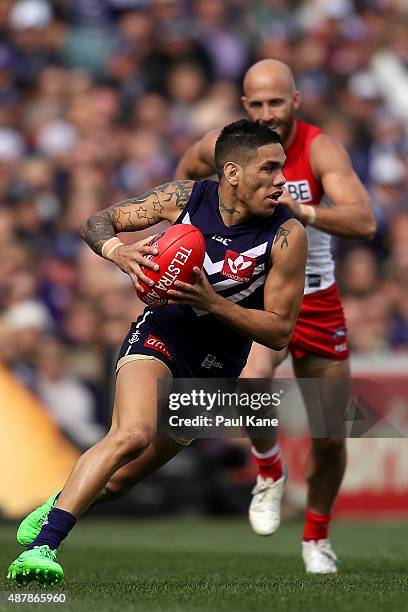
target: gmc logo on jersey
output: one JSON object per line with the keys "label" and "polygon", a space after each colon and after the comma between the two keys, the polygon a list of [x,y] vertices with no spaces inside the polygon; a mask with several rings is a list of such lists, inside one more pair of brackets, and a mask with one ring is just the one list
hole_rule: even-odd
{"label": "gmc logo on jersey", "polygon": [[297,201],[303,202],[307,202],[312,201],[312,195],[310,187],[308,180],[305,180],[299,181],[295,181],[287,182],[284,187],[288,190],[291,196]]}
{"label": "gmc logo on jersey", "polygon": [[160,352],[165,355],[168,359],[173,360],[172,356],[165,344],[159,339],[152,335],[149,335],[147,339],[145,341],[143,346],[146,347],[156,350]]}
{"label": "gmc logo on jersey", "polygon": [[248,282],[253,276],[256,264],[256,259],[254,258],[243,255],[227,249],[224,261],[223,267],[221,271],[221,275],[239,282]]}

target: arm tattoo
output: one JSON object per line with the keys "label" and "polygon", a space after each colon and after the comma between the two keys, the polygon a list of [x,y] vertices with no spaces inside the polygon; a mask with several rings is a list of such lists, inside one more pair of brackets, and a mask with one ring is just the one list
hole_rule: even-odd
{"label": "arm tattoo", "polygon": [[102,255],[102,247],[105,241],[115,236],[116,234],[111,217],[103,211],[90,217],[81,227],[80,234],[82,238],[90,247],[93,251],[99,255]]}
{"label": "arm tattoo", "polygon": [[274,242],[276,243],[282,238],[281,246],[281,250],[285,247],[286,249],[289,245],[288,240],[288,236],[290,232],[290,230],[285,229],[281,227],[279,227],[276,234]]}
{"label": "arm tattoo", "polygon": [[147,192],[143,195],[123,200],[114,205],[91,216],[83,225],[81,229],[81,236],[94,252],[101,255],[103,243],[120,232],[135,231],[142,230],[153,225],[166,218],[162,214],[166,207],[174,207],[180,210],[184,209],[190,198],[194,182],[189,180],[182,180],[167,183]]}
{"label": "arm tattoo", "polygon": [[177,209],[183,210],[187,204],[189,199],[191,195],[192,188],[194,183],[191,181],[185,180],[181,181],[176,181],[167,185],[172,185],[175,191],[170,191],[169,199],[167,201],[171,200],[171,198],[175,197],[175,205]]}
{"label": "arm tattoo", "polygon": [[[115,205],[115,207],[121,207],[130,205],[145,204],[153,195],[155,200],[151,205],[153,206],[153,210],[159,215],[164,209],[164,204],[171,202],[174,198],[174,204],[178,209],[183,210],[190,198],[194,181],[188,180],[183,180],[179,181],[175,181],[164,184],[152,190],[145,193],[144,195],[124,200]],[[159,194],[162,194],[166,197],[159,198]],[[158,200],[162,200],[163,204]]]}

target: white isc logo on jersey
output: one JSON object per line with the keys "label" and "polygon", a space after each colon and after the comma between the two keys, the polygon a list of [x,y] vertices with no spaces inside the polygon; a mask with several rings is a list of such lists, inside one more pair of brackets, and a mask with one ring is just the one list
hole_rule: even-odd
{"label": "white isc logo on jersey", "polygon": [[231,243],[232,239],[227,238],[214,234],[211,239],[221,243],[225,246],[227,246]]}
{"label": "white isc logo on jersey", "polygon": [[308,180],[305,179],[300,181],[293,181],[287,182],[284,186],[289,192],[293,199],[297,201],[304,202],[308,202],[312,201],[312,195],[310,187]]}
{"label": "white isc logo on jersey", "polygon": [[213,367],[218,368],[223,368],[224,366],[223,362],[219,361],[217,361],[217,357],[215,355],[207,354],[207,355],[204,359],[201,365],[203,367],[209,369]]}

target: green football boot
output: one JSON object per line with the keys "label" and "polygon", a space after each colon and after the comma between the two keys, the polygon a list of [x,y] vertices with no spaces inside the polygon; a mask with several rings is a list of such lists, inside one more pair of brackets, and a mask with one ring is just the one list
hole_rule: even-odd
{"label": "green football boot", "polygon": [[10,566],[6,577],[11,580],[16,580],[18,584],[23,585],[36,579],[42,586],[51,586],[56,584],[63,579],[64,573],[60,564],[56,562],[57,554],[57,550],[53,550],[47,545],[36,546],[32,549],[24,551]]}
{"label": "green football boot", "polygon": [[17,531],[17,540],[21,545],[26,547],[31,544],[40,532],[44,521],[50,511],[54,505],[61,491],[59,491],[52,496],[42,505],[30,513],[20,524]]}

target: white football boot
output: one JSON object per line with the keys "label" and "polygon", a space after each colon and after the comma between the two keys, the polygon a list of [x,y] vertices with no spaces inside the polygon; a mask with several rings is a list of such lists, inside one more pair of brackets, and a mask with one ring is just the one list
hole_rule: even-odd
{"label": "white football boot", "polygon": [[337,557],[331,546],[329,539],[320,539],[322,540],[304,541],[302,543],[302,554],[305,565],[306,573],[322,574],[337,573]]}
{"label": "white football boot", "polygon": [[249,509],[249,521],[252,528],[258,535],[266,536],[274,534],[280,525],[281,517],[281,503],[288,472],[285,466],[283,475],[279,480],[275,481],[271,478],[265,478],[258,475],[256,484],[252,492],[253,497]]}

